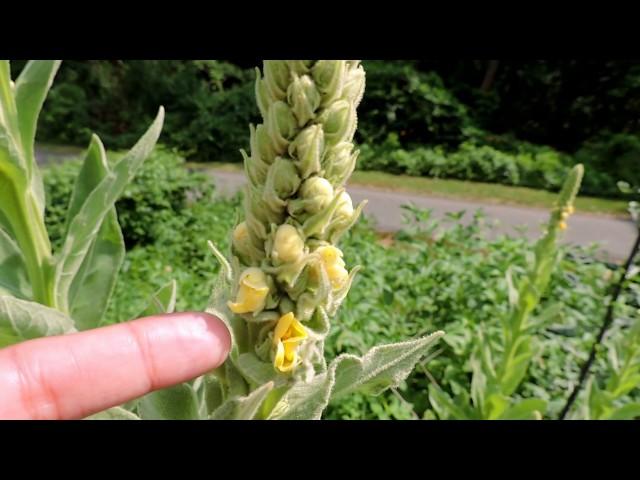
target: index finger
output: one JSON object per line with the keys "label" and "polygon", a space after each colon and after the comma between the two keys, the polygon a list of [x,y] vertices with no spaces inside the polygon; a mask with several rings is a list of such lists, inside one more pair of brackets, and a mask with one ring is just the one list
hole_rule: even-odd
{"label": "index finger", "polygon": [[223,322],[214,316],[203,313],[178,313],[143,318],[130,322],[69,335],[32,340],[0,350],[0,419],[67,419],[82,418],[141,396],[149,392],[189,380],[217,367],[223,363],[230,349],[230,334]]}

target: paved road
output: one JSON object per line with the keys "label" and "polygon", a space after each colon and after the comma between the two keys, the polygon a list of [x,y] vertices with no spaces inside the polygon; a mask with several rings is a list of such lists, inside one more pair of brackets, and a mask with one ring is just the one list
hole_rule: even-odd
{"label": "paved road", "polygon": [[[467,210],[462,222],[469,222],[474,211],[482,208],[489,219],[498,221],[490,233],[492,237],[504,233],[519,234],[517,227],[526,227],[526,235],[530,238],[537,238],[540,233],[540,226],[548,217],[548,212],[542,209],[485,204],[471,201],[450,199],[415,194],[392,192],[379,189],[354,185],[347,189],[355,203],[368,198],[368,202],[364,212],[376,220],[378,228],[383,231],[397,231],[403,224],[403,212],[400,206],[411,203],[419,207],[432,209],[435,218],[442,218],[446,213]],[[635,239],[635,227],[632,222],[603,216],[576,214],[570,218],[564,241],[581,245],[600,244],[602,248],[602,255],[605,260],[620,261],[625,259]],[[221,194],[228,195],[235,193],[244,183],[244,176],[239,173],[212,169],[210,172]],[[39,164],[57,163],[78,155],[83,151],[70,149],[53,152],[46,149],[39,149],[35,152]]]}
{"label": "paved road", "polygon": [[[548,219],[548,212],[543,209],[484,204],[472,201],[448,199],[414,194],[392,192],[379,189],[354,185],[347,188],[355,203],[367,198],[369,202],[365,208],[365,213],[375,218],[378,228],[383,231],[397,231],[403,224],[402,205],[412,203],[419,207],[432,209],[435,218],[442,218],[446,213],[466,210],[462,222],[470,222],[473,212],[482,208],[489,219],[498,221],[489,234],[493,236],[505,233],[518,234],[518,227],[526,227],[526,235],[530,238],[537,238],[540,234],[540,225]],[[577,213],[568,220],[569,227],[565,235],[565,242],[581,245],[601,244],[603,258],[613,261],[620,261],[625,259],[635,239],[635,225],[630,221],[602,216],[582,214]],[[238,173],[219,170],[210,170],[211,174],[221,194],[228,195],[235,193],[245,182],[244,176]]]}

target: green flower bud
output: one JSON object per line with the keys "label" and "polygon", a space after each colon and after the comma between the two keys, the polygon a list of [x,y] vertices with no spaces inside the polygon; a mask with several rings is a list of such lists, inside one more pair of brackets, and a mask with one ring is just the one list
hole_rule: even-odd
{"label": "green flower bud", "polygon": [[286,206],[286,200],[294,194],[298,189],[301,182],[295,166],[292,161],[278,157],[269,169],[264,189],[263,199],[273,211],[282,211]]}
{"label": "green flower bud", "polygon": [[267,128],[273,146],[277,154],[281,154],[285,152],[290,140],[295,134],[297,127],[297,122],[289,106],[281,100],[271,105],[268,113]]}
{"label": "green flower bud", "polygon": [[349,142],[343,142],[328,150],[323,161],[324,175],[335,187],[342,186],[354,171],[359,151],[352,152],[354,146]]}
{"label": "green flower bud", "polygon": [[270,106],[277,100],[270,92],[266,85],[266,81],[261,77],[260,70],[257,67],[256,69],[255,93],[257,104],[259,108],[262,118],[266,120]]}
{"label": "green flower bud", "polygon": [[307,60],[288,60],[287,63],[291,72],[298,75],[303,75],[309,73],[311,68],[313,64],[313,61]]}
{"label": "green flower bud", "polygon": [[250,140],[251,154],[261,160],[261,162],[267,165],[271,165],[277,156],[274,148],[271,143],[269,135],[264,125],[260,124],[257,128],[250,124]]}
{"label": "green flower bud", "polygon": [[232,245],[235,252],[241,256],[243,260],[250,258],[253,246],[250,239],[248,229],[246,222],[242,222],[237,225],[233,232],[232,237]]}
{"label": "green flower bud", "polygon": [[363,96],[365,88],[365,73],[362,66],[351,67],[347,71],[346,79],[341,99],[342,98],[351,103],[356,107],[358,106]]}
{"label": "green flower bud", "polygon": [[327,106],[336,99],[341,97],[346,77],[346,62],[339,60],[318,60],[312,69],[312,75],[317,87],[322,95],[322,99],[321,106]]}
{"label": "green flower bud", "polygon": [[335,145],[341,142],[350,142],[353,138],[357,125],[357,119],[355,109],[352,104],[345,100],[341,100],[334,103],[330,106],[319,116],[318,120],[323,126],[325,134],[325,140],[328,145]]}
{"label": "green flower bud", "polygon": [[302,179],[305,179],[314,174],[319,172],[321,168],[321,162],[324,149],[324,131],[320,125],[311,125],[298,134],[294,141],[289,145],[289,154],[298,160],[295,163]]}
{"label": "green flower bud", "polygon": [[269,168],[268,164],[264,162],[258,154],[253,152],[251,156],[248,156],[244,150],[240,150],[244,160],[244,165],[245,173],[252,186],[256,187],[262,185],[266,179],[267,173]]}
{"label": "green flower bud", "polygon": [[298,122],[299,127],[304,126],[309,120],[314,118],[316,110],[319,108],[321,97],[312,79],[307,75],[300,76],[294,75],[293,80],[287,92],[287,99]]}
{"label": "green flower bud", "polygon": [[267,91],[268,90],[272,97],[278,100],[285,100],[287,90],[290,80],[290,72],[287,63],[289,62],[282,60],[270,60],[264,62],[264,73]]}

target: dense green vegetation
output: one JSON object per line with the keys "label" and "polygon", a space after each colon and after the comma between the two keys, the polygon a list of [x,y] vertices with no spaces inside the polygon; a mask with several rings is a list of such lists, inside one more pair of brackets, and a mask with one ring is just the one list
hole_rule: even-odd
{"label": "dense green vegetation", "polygon": [[[422,176],[471,180],[556,190],[569,167],[583,162],[587,172],[582,192],[598,196],[621,196],[615,184],[622,179],[640,185],[640,63],[613,61],[570,61],[488,62],[366,61],[367,91],[359,110],[358,142],[364,147],[360,168]],[[162,142],[183,151],[193,161],[241,161],[238,149],[248,147],[247,123],[257,121],[251,62],[196,61],[65,61],[49,96],[40,121],[39,140],[86,145],[92,130],[114,148],[126,147],[140,135],[160,103],[167,107],[167,116]]]}
{"label": "dense green vegetation", "polygon": [[[490,241],[485,234],[489,226],[480,213],[472,224],[464,227],[454,211],[441,227],[426,211],[407,209],[407,228],[392,236],[379,237],[369,220],[362,221],[342,243],[347,263],[365,265],[335,322],[327,347],[329,357],[343,352],[362,353],[371,345],[401,340],[443,328],[447,333],[427,368],[419,366],[402,388],[379,397],[353,396],[329,408],[326,418],[433,418],[437,416],[428,398],[428,385],[434,381],[454,397],[470,387],[470,352],[480,339],[476,334],[480,329],[488,338],[497,332],[508,309],[507,269],[520,274],[532,247],[525,239],[505,236]],[[214,190],[203,175],[180,168],[184,160],[168,150],[157,150],[149,159],[116,207],[129,248],[106,322],[128,320],[143,308],[151,293],[171,279],[178,280],[178,310],[204,309],[219,266],[205,245],[209,238],[225,249],[240,199],[224,200],[213,198]],[[579,361],[584,360],[605,308],[604,299],[613,273],[610,267],[594,260],[591,250],[571,249],[553,276],[550,288],[536,312],[542,326],[537,333],[538,347],[528,374],[515,395],[525,398],[533,396],[550,401],[546,417],[556,416],[566,396],[567,385],[576,379]],[[45,175],[48,223],[54,245],[58,244],[63,219],[58,212],[67,204],[77,164],[70,163],[49,169]],[[615,327],[607,339],[608,346],[620,340],[640,309],[640,283],[630,277],[615,313]],[[599,354],[594,378],[601,383],[610,377],[610,356],[605,349]],[[640,390],[635,386],[615,400],[626,403],[640,397]],[[580,397],[580,407],[585,405],[585,395]]]}

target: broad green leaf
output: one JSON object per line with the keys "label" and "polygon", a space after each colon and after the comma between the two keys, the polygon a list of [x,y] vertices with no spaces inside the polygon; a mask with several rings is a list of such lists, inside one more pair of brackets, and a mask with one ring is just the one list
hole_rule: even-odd
{"label": "broad green leaf", "polygon": [[158,115],[149,129],[132,149],[120,160],[116,164],[109,173],[90,194],[71,222],[56,266],[55,276],[57,301],[63,311],[69,311],[68,297],[71,284],[98,234],[102,222],[127,185],[132,179],[144,160],[151,152],[160,134],[164,117],[164,111],[161,107]]}
{"label": "broad green leaf", "polygon": [[0,332],[4,331],[7,335],[12,333],[20,341],[32,339],[46,336],[59,335],[76,331],[73,322],[69,317],[58,311],[34,302],[22,300],[9,296],[0,296]]}
{"label": "broad green leaf", "polygon": [[516,351],[514,355],[506,366],[501,381],[502,392],[508,396],[512,395],[526,374],[533,352],[531,345],[531,336],[521,336],[516,341]]}
{"label": "broad green leaf", "polygon": [[331,397],[332,401],[350,393],[361,392],[377,395],[389,388],[398,386],[411,372],[419,360],[423,358],[439,338],[443,336],[445,332],[437,332],[428,336],[405,342],[374,347],[361,358],[346,354],[341,355],[333,361],[329,369],[335,371],[335,384]]}
{"label": "broad green leaf", "polygon": [[159,289],[152,297],[148,305],[136,318],[160,314],[167,313],[173,313],[175,308],[177,288],[177,284],[175,280],[173,280]]}
{"label": "broad green leaf", "polygon": [[329,369],[328,371],[316,376],[308,383],[300,381],[294,384],[279,400],[266,418],[274,420],[313,420],[320,419],[323,411],[328,405],[335,382],[335,369]]}
{"label": "broad green leaf", "polygon": [[21,137],[23,150],[32,188],[36,195],[36,202],[40,215],[44,215],[44,188],[41,176],[34,157],[34,145],[38,118],[49,89],[62,61],[42,60],[28,61],[15,83],[15,99],[18,117],[19,129]]}
{"label": "broad green leaf", "polygon": [[245,397],[232,397],[226,401],[211,414],[210,419],[215,420],[251,420],[255,418],[266,397],[274,386],[273,382],[268,382],[255,390]]}
{"label": "broad green leaf", "polygon": [[18,247],[8,234],[0,227],[0,295],[10,295],[27,300],[31,298],[31,288],[21,253]]}
{"label": "broad green leaf", "polygon": [[235,364],[244,377],[250,380],[257,385],[261,385],[276,379],[277,373],[272,364],[261,361],[254,353],[245,353],[239,356]]}
{"label": "broad green leaf", "polygon": [[526,399],[518,402],[511,406],[502,413],[499,418],[505,420],[529,420],[540,419],[542,414],[545,412],[547,406],[547,402],[541,399]]}
{"label": "broad green leaf", "polygon": [[218,378],[212,374],[207,374],[202,377],[202,383],[200,389],[202,393],[202,401],[200,402],[201,408],[201,417],[204,418],[208,417],[209,413],[215,411],[223,402],[224,396],[223,387]]}
{"label": "broad green leaf", "polygon": [[198,402],[196,393],[190,384],[185,383],[173,387],[153,392],[143,397],[138,404],[138,410],[139,414],[142,419],[160,420],[186,420],[199,419]]}
{"label": "broad green leaf", "polygon": [[[106,309],[116,283],[118,272],[124,259],[125,251],[124,241],[117,218],[115,207],[112,207],[105,217],[96,237],[70,286],[69,299],[71,313],[80,331],[97,327]],[[98,137],[94,135],[92,139],[83,164],[75,183],[67,213],[67,228],[93,190],[110,173],[104,148]]]}
{"label": "broad green leaf", "polygon": [[229,358],[223,365],[225,374],[227,389],[228,387],[228,393],[230,397],[241,397],[248,394],[249,390],[247,383],[241,374],[231,361]]}
{"label": "broad green leaf", "polygon": [[513,276],[512,267],[510,266],[507,270],[505,276],[507,282],[508,296],[509,300],[509,304],[513,306],[517,305],[519,300],[519,293],[513,282]]}
{"label": "broad green leaf", "polygon": [[631,420],[640,417],[640,402],[635,402],[623,406],[617,409],[610,414],[607,418],[609,420]]}
{"label": "broad green leaf", "polygon": [[19,127],[24,148],[30,161],[34,162],[33,153],[38,118],[45,99],[61,63],[59,60],[32,60],[27,63],[16,80],[15,85],[15,99],[18,115]]}
{"label": "broad green leaf", "polygon": [[451,418],[459,420],[468,419],[470,418],[463,409],[454,402],[448,394],[435,385],[431,384],[429,386],[429,400],[433,409],[441,420],[443,420]]}
{"label": "broad green leaf", "polygon": [[115,407],[98,413],[85,418],[85,420],[141,420],[138,416],[131,412],[121,407]]}
{"label": "broad green leaf", "polygon": [[509,397],[506,396],[499,393],[492,393],[486,397],[484,408],[486,412],[484,417],[489,420],[494,420],[499,418],[507,409],[509,405]]}

